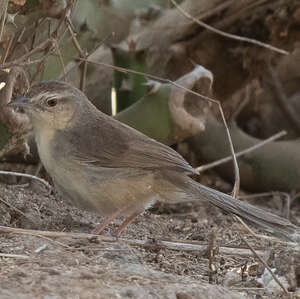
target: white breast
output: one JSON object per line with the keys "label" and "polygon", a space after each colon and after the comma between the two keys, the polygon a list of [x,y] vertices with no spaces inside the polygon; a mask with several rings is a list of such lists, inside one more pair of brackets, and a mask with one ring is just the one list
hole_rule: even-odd
{"label": "white breast", "polygon": [[43,130],[43,134],[39,134],[37,133],[35,134],[35,138],[38,150],[39,155],[42,163],[46,169],[49,173],[51,176],[51,171],[54,165],[53,164],[53,156],[51,153],[51,148],[52,140],[54,135],[54,131],[49,129],[50,130]]}

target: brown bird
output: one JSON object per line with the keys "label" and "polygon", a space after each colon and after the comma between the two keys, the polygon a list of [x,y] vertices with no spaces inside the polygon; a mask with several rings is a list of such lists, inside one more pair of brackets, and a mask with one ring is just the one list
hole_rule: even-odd
{"label": "brown bird", "polygon": [[22,107],[31,121],[40,158],[45,168],[52,178],[56,187],[61,193],[64,198],[69,199],[75,206],[97,212],[106,217],[104,221],[94,229],[92,233],[100,233],[112,220],[121,215],[129,216],[116,231],[118,235],[130,221],[158,200],[207,200],[214,205],[228,212],[233,213],[257,225],[262,228],[278,235],[285,236],[294,230],[294,226],[287,220],[249,204],[239,201],[228,195],[202,185],[192,179],[188,176],[197,173],[176,151],[150,138],[128,126],[99,111],[87,98],[81,91],[66,83],[55,81],[47,81],[33,86],[27,95],[12,102],[8,105]]}

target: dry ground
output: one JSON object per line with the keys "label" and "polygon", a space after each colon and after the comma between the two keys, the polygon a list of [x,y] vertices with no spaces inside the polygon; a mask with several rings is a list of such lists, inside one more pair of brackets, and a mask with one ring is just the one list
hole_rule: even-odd
{"label": "dry ground", "polygon": [[[0,233],[0,298],[158,298],[176,298],[180,299],[199,298],[265,298],[284,298],[281,290],[276,283],[266,283],[268,275],[259,261],[246,249],[244,254],[239,255],[236,248],[246,248],[240,237],[241,234],[259,251],[277,273],[288,289],[294,291],[297,287],[297,266],[294,253],[282,244],[252,237],[241,230],[241,226],[234,224],[231,217],[210,206],[203,207],[201,203],[175,205],[158,205],[136,219],[121,235],[122,239],[148,240],[148,246],[130,246],[119,240],[112,242],[99,243],[83,238],[77,239],[69,237],[59,238],[47,238],[43,236],[22,235],[9,233]],[[51,194],[37,183],[28,186],[8,185],[0,182],[0,225],[29,229],[72,232],[89,232],[101,220],[98,216],[69,206],[59,199],[57,195]],[[159,240],[173,240],[190,241],[206,245],[203,250],[175,250],[162,245]],[[105,235],[110,236],[110,231],[120,220],[105,231]],[[226,254],[220,250],[227,246],[232,251]],[[276,200],[272,199],[268,204],[274,208]],[[292,217],[300,219],[299,214],[296,210]]]}

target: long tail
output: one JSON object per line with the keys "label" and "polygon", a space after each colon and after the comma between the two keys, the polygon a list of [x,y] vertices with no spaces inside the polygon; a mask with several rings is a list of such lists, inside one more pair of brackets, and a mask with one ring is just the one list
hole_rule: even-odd
{"label": "long tail", "polygon": [[213,189],[209,188],[198,183],[191,179],[189,184],[192,188],[195,195],[195,191],[202,197],[208,200],[213,205],[218,207],[227,212],[229,212],[239,216],[244,219],[269,232],[275,235],[286,238],[290,240],[293,239],[292,235],[296,233],[297,227],[290,222],[289,220],[269,212],[268,212],[261,208],[254,206],[242,201],[235,199],[231,196]]}
{"label": "long tail", "polygon": [[197,188],[199,192],[202,196],[206,198],[214,205],[228,212],[230,212],[243,218],[274,234],[280,234],[287,237],[287,234],[291,234],[295,232],[296,226],[292,224],[289,220],[281,217],[275,214],[268,212],[261,208],[254,206],[242,201],[234,199],[234,198],[228,195],[206,187],[202,185],[198,184]]}
{"label": "long tail", "polygon": [[[173,172],[164,172],[164,180],[168,179],[168,182],[172,182],[173,188],[178,189],[174,192],[180,193],[185,196],[187,201],[193,201],[201,199],[203,200],[207,200],[212,204],[227,212],[232,213],[268,232],[279,237],[295,241],[300,239],[299,232],[299,228],[291,223],[289,220],[269,212],[259,207],[254,206],[242,201],[235,199],[231,196],[200,184],[189,177],[181,174],[177,174]],[[172,192],[170,188],[169,190],[171,194]],[[168,196],[169,199],[172,194]]]}

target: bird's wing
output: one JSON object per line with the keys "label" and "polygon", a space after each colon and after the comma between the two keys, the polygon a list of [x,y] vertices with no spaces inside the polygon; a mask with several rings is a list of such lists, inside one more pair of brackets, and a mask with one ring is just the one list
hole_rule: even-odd
{"label": "bird's wing", "polygon": [[[173,170],[191,174],[198,172],[193,168],[175,151],[169,147],[152,139],[130,127],[111,118],[106,118],[106,122],[97,122],[97,126],[102,123],[101,127],[96,128],[91,128],[91,124],[88,124],[92,136],[87,133],[80,135],[81,140],[85,145],[85,149],[73,153],[78,162],[82,164],[113,168],[135,168],[159,170],[160,169]],[[84,137],[88,135],[89,139]],[[78,127],[76,131],[78,135]]]}
{"label": "bird's wing", "polygon": [[141,139],[131,140],[129,143],[129,148],[119,160],[118,163],[123,164],[125,168],[131,165],[136,165],[140,168],[163,169],[182,171],[189,173],[197,173],[177,152],[169,147],[155,141],[155,140],[148,138],[150,139],[139,140]]}

